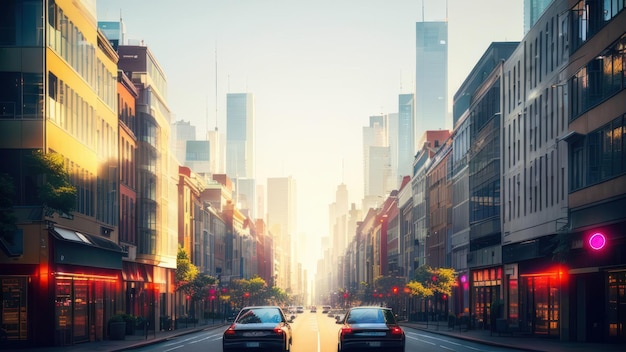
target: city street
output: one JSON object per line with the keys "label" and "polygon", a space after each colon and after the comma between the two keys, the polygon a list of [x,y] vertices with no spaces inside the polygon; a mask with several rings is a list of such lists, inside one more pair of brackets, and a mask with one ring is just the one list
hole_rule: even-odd
{"label": "city street", "polygon": [[[292,324],[294,339],[291,351],[298,352],[322,352],[337,351],[337,333],[338,329],[334,319],[320,312],[316,313],[306,312],[298,315]],[[456,351],[510,351],[515,350],[501,347],[487,345],[476,342],[466,341],[451,337],[406,327],[406,351],[439,351],[443,350]],[[180,336],[160,343],[133,350],[136,351],[143,351],[166,352],[180,350],[193,352],[208,351],[222,351],[222,333],[226,327],[217,328]]]}

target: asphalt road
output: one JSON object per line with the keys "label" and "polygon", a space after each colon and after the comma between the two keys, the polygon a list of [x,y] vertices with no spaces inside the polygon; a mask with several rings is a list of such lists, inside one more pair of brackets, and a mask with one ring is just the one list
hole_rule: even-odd
{"label": "asphalt road", "polygon": [[[334,319],[319,311],[315,313],[306,312],[298,315],[292,324],[293,338],[292,352],[336,352],[338,327]],[[448,337],[410,328],[405,328],[407,345],[406,352],[417,351],[423,352],[446,351],[468,352],[485,351],[512,351],[504,348],[489,346]],[[148,346],[135,350],[139,351],[166,352],[174,351],[197,352],[213,351],[222,352],[222,334],[225,328],[221,327],[181,336],[162,343]]]}

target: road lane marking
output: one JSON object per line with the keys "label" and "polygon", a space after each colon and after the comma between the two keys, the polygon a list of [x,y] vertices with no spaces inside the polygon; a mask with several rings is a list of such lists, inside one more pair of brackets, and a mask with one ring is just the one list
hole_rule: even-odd
{"label": "road lane marking", "polygon": [[[412,338],[419,341],[431,343],[423,339],[407,336],[412,334],[423,338],[427,338],[454,345],[459,346],[461,346],[468,349],[479,351],[481,351],[481,349],[466,345],[467,344],[458,343],[445,339],[432,336],[410,332],[408,332],[406,337]],[[451,338],[456,338],[452,336],[451,336]],[[431,344],[435,345],[435,342]]]}
{"label": "road lane marking", "polygon": [[320,352],[320,333],[318,329],[317,334],[317,352]]}
{"label": "road lane marking", "polygon": [[163,352],[167,352],[171,351],[184,347],[184,345],[182,345],[169,349],[168,349]]}
{"label": "road lane marking", "polygon": [[437,344],[426,340],[423,340],[415,337],[409,336],[407,336],[407,338],[414,339],[414,340],[422,342],[427,343],[434,346]]}

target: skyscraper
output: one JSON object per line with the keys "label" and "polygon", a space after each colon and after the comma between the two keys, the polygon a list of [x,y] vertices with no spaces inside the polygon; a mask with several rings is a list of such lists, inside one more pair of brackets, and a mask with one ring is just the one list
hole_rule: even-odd
{"label": "skyscraper", "polygon": [[400,94],[398,101],[398,113],[397,136],[397,168],[396,172],[397,176],[397,186],[399,186],[403,176],[412,176],[412,164],[416,152],[415,141],[415,131],[414,127],[415,117],[415,98],[414,94]]}
{"label": "skyscraper", "polygon": [[[438,21],[436,22],[416,22],[416,75],[415,106],[416,111],[415,130],[415,137],[418,142],[422,140],[424,132],[428,130],[434,130],[445,129],[448,109],[447,87],[448,75],[447,67],[448,63],[448,22]],[[417,145],[417,150],[421,149],[422,145]]]}
{"label": "skyscraper", "polygon": [[275,237],[274,241],[278,266],[277,286],[286,289],[292,287],[292,262],[293,254],[292,249],[297,227],[296,226],[296,182],[291,176],[285,177],[267,178],[267,223],[272,233]]}
{"label": "skyscraper", "polygon": [[255,178],[254,147],[255,140],[254,135],[255,124],[254,103],[254,96],[250,93],[229,93],[227,96],[227,111],[226,152],[227,156],[226,165],[226,172],[229,177],[234,180],[238,178]]}
{"label": "skyscraper", "polygon": [[382,197],[393,189],[391,174],[391,165],[390,150],[388,140],[388,115],[378,115],[376,116],[370,116],[370,121],[369,125],[363,127],[364,188],[364,198],[362,208],[366,209],[371,207],[376,208],[381,202]]}
{"label": "skyscraper", "polygon": [[524,34],[528,33],[530,29],[536,22],[553,0],[524,0],[524,17],[523,21],[524,25]]}
{"label": "skyscraper", "polygon": [[175,122],[171,124],[171,140],[170,142],[176,158],[180,164],[184,164],[186,157],[185,158],[186,151],[187,141],[194,141],[196,138],[196,127],[188,121],[181,120]]}

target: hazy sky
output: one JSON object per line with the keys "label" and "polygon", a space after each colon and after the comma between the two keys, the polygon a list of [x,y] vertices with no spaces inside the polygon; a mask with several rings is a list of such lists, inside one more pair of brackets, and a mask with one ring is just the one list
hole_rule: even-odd
{"label": "hazy sky", "polygon": [[[97,5],[99,20],[118,20],[121,12],[128,39],[144,41],[167,74],[169,91],[168,102],[176,120],[192,121],[201,136],[207,128],[225,130],[225,93],[254,93],[256,106],[256,183],[266,184],[267,177],[294,176],[298,185],[298,231],[315,237],[328,235],[328,205],[334,201],[336,188],[342,182],[348,186],[351,201],[359,206],[363,193],[362,127],[368,124],[369,116],[397,112],[398,94],[413,92],[415,68],[415,22],[449,20],[449,100],[492,41],[520,41],[523,34],[523,0],[449,0],[447,13],[444,0],[99,0]],[[217,54],[217,102],[216,97],[216,50]]]}

